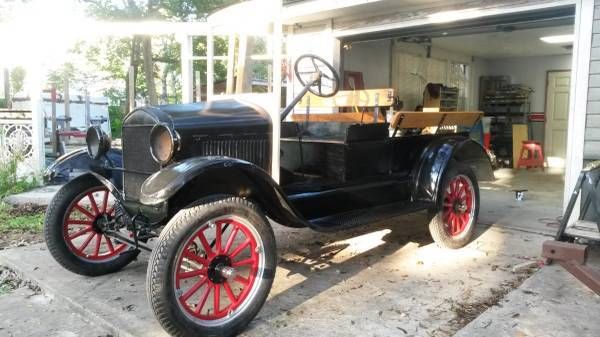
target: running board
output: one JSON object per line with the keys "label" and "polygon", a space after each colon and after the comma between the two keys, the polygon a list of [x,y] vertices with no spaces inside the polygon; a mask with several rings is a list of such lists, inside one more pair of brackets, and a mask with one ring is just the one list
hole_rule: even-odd
{"label": "running board", "polygon": [[311,220],[310,223],[312,229],[322,232],[331,232],[348,229],[363,225],[372,223],[391,218],[427,209],[430,204],[422,202],[399,202],[380,206],[372,207],[325,217]]}

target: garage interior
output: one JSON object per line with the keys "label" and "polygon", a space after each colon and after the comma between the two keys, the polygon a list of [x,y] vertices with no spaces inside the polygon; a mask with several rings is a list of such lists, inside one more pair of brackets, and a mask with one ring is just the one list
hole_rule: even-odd
{"label": "garage interior", "polygon": [[[516,168],[523,140],[538,141],[544,152],[546,169],[544,174],[549,174],[557,180],[556,188],[561,191],[566,153],[573,28],[575,12],[573,6],[555,9],[487,18],[461,23],[444,23],[428,26],[365,34],[343,38],[341,42],[341,62],[344,90],[362,89],[393,88],[396,96],[395,111],[483,111],[485,115],[477,132],[471,132],[472,137],[480,142],[495,155],[497,168]],[[511,176],[521,171],[504,170],[501,176]]]}

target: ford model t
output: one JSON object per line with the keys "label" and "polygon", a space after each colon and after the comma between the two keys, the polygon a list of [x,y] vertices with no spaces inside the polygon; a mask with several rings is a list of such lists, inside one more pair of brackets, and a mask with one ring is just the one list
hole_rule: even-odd
{"label": "ford model t", "polygon": [[[329,232],[366,224],[408,212],[430,211],[429,230],[436,243],[445,248],[461,248],[472,239],[479,208],[478,177],[491,177],[491,167],[482,147],[468,138],[468,132],[457,132],[459,127],[476,123],[481,113],[388,112],[388,121],[381,116],[392,95],[381,90],[362,105],[374,107],[369,113],[350,112],[289,114],[296,105],[310,106],[306,98],[311,97],[314,105],[325,100],[348,99],[353,93],[338,94],[339,77],[331,65],[314,55],[305,55],[296,62],[295,75],[305,87],[281,114],[280,120],[274,120],[259,106],[236,99],[218,100],[210,103],[142,107],[130,112],[123,121],[122,149],[111,149],[110,139],[96,126],[87,131],[87,148],[66,155],[48,169],[51,177],[88,157],[87,172],[73,179],[61,188],[48,207],[45,224],[45,237],[50,252],[61,265],[75,273],[94,276],[118,271],[136,258],[141,249],[152,251],[147,271],[147,295],[156,317],[168,334],[185,336],[217,336],[238,334],[257,314],[267,297],[275,275],[277,252],[272,223]],[[281,123],[280,151],[273,153],[272,130],[274,123]],[[279,183],[273,179],[272,156],[280,157]]]}

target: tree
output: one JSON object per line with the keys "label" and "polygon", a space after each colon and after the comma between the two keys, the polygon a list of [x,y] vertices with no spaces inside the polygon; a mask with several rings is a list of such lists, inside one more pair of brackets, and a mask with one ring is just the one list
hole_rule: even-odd
{"label": "tree", "polygon": [[10,81],[12,89],[13,96],[17,93],[23,90],[26,73],[25,69],[23,67],[17,66],[18,67],[14,67],[10,73]]}
{"label": "tree", "polygon": [[[112,65],[118,64],[124,71],[124,77],[121,70],[113,69],[115,77],[124,80],[127,86],[127,63],[134,68],[135,89],[144,98],[152,103],[156,103],[157,98],[155,81],[159,79],[162,88],[161,99],[167,102],[169,98],[166,91],[168,79],[177,78],[180,72],[179,47],[172,36],[166,37],[136,36],[127,40],[127,56],[121,55],[121,62],[108,62]],[[209,13],[240,1],[238,0],[124,0],[120,2],[112,0],[79,0],[87,5],[88,12],[95,17],[107,20],[132,20],[155,19],[179,21],[205,20]],[[227,49],[227,41],[222,39],[215,39],[215,50],[219,53],[224,53]],[[217,79],[225,78],[226,66],[217,63],[214,68]],[[123,46],[116,40],[114,47],[108,43],[105,47],[111,49]],[[205,50],[206,44],[199,41],[195,46]],[[206,66],[201,70],[204,74]],[[158,54],[152,51],[159,50]],[[174,85],[176,94],[177,85]],[[144,76],[138,76],[141,72]]]}

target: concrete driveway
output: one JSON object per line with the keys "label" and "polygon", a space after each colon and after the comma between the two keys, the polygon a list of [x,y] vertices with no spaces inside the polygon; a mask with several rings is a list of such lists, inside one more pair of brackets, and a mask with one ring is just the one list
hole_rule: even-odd
{"label": "concrete driveway", "polygon": [[[541,331],[548,326],[531,314],[529,302],[544,308],[544,295],[556,297],[564,288],[579,296],[558,299],[547,319],[572,309],[576,302],[579,318],[584,326],[576,330],[569,330],[570,323],[556,318],[552,331],[564,332],[555,336],[597,336],[600,332],[597,316],[600,300],[558,267],[545,267],[530,278],[532,270],[525,268],[513,273],[513,267],[539,259],[542,243],[554,229],[544,219],[552,219],[559,208],[545,206],[556,204],[551,193],[529,193],[528,201],[517,203],[509,189],[497,184],[482,185],[482,222],[477,229],[477,238],[465,248],[458,250],[443,250],[433,244],[427,230],[426,214],[413,214],[363,228],[330,234],[317,233],[306,229],[292,229],[274,225],[278,246],[279,264],[273,289],[263,309],[245,332],[244,336],[450,336],[457,333],[462,336],[486,335],[504,336],[508,328],[523,334],[510,333],[511,336],[547,336]],[[149,310],[144,287],[147,256],[141,255],[139,260],[119,273],[95,278],[82,277],[65,271],[53,261],[43,245],[0,251],[0,263],[20,271],[72,311],[90,319],[117,336],[166,336]],[[528,277],[526,293],[516,290]],[[490,305],[494,308],[478,318]],[[501,320],[510,326],[498,324]]]}

